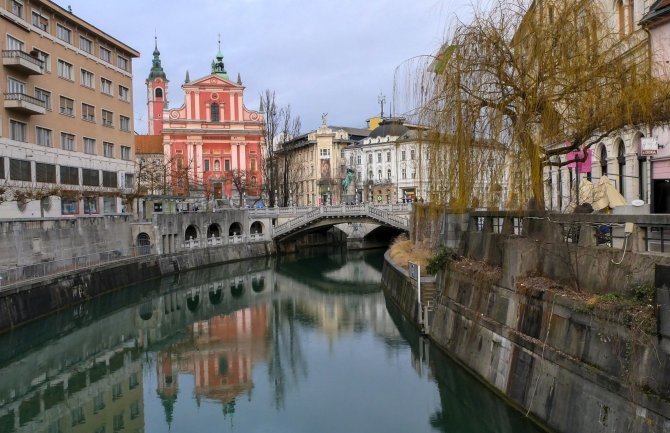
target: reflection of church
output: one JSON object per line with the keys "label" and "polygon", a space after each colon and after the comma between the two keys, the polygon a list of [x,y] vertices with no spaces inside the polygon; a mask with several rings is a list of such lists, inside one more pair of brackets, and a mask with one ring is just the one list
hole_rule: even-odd
{"label": "reflection of church", "polygon": [[245,392],[250,393],[253,387],[252,372],[254,362],[268,359],[268,305],[260,305],[194,323],[191,326],[189,338],[181,341],[158,353],[158,392],[164,407],[168,423],[172,422],[172,413],[178,392],[178,373],[186,373],[194,375],[194,392],[199,401],[201,398],[222,402],[224,412],[234,405],[234,399]]}

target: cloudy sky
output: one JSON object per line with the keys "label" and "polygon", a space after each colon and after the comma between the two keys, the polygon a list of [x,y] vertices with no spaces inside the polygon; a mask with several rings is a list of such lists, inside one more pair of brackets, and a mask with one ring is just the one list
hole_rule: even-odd
{"label": "cloudy sky", "polygon": [[[293,113],[301,117],[304,133],[319,126],[322,113],[327,112],[329,125],[364,127],[366,118],[379,114],[378,94],[386,95],[386,115],[393,98],[394,78],[411,57],[435,53],[443,41],[445,29],[455,16],[467,17],[469,0],[207,0],[178,1],[116,0],[107,3],[97,0],[55,0],[63,7],[70,5],[75,14],[139,51],[142,56],[133,61],[135,117],[135,131],[146,134],[146,95],[145,80],[150,68],[156,33],[163,66],[170,83],[168,93],[171,108],[183,105],[182,83],[188,69],[191,81],[209,74],[211,62],[217,51],[217,38],[221,34],[221,46],[227,71],[233,80],[239,71],[245,87],[245,105],[251,109],[258,109],[260,93],[267,89],[275,90],[280,105],[291,105]],[[396,107],[402,107],[401,92],[396,91]],[[397,87],[406,86],[405,80],[396,79]],[[396,115],[404,109],[397,108]]]}

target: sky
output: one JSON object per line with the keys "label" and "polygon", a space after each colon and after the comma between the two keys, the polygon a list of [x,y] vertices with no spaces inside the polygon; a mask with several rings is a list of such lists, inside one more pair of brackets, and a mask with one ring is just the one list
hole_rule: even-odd
{"label": "sky", "polygon": [[171,109],[183,106],[182,86],[187,69],[192,81],[210,74],[211,62],[217,53],[219,34],[226,69],[232,81],[240,73],[245,89],[244,99],[247,109],[258,110],[261,93],[267,89],[275,91],[278,106],[290,105],[293,114],[301,117],[303,133],[320,126],[322,113],[327,113],[328,125],[366,127],[365,120],[380,113],[379,94],[385,95],[385,116],[393,104],[395,116],[407,110],[402,101],[407,79],[403,74],[413,57],[435,54],[443,42],[449,22],[469,15],[470,0],[192,0],[188,2],[172,0],[153,1],[141,0],[55,0],[63,8],[71,6],[73,13],[140,52],[140,57],[133,60],[134,130],[141,134],[147,131],[147,105],[145,81],[150,69],[156,35],[163,67],[169,81],[168,96]]}

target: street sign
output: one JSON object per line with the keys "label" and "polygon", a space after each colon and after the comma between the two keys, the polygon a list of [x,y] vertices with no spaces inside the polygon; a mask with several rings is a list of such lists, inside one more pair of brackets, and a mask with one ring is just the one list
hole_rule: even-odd
{"label": "street sign", "polygon": [[658,143],[655,137],[646,137],[641,139],[640,152],[640,156],[652,156],[658,154]]}
{"label": "street sign", "polygon": [[419,276],[419,265],[415,263],[411,262],[408,263],[409,270],[409,274],[410,278],[414,280],[418,280]]}

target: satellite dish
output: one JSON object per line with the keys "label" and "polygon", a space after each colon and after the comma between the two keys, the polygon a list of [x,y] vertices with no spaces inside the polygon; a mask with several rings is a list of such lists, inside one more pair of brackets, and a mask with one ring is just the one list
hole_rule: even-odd
{"label": "satellite dish", "polygon": [[644,205],[645,204],[643,200],[637,199],[636,199],[631,202],[631,204],[634,206],[639,207]]}

